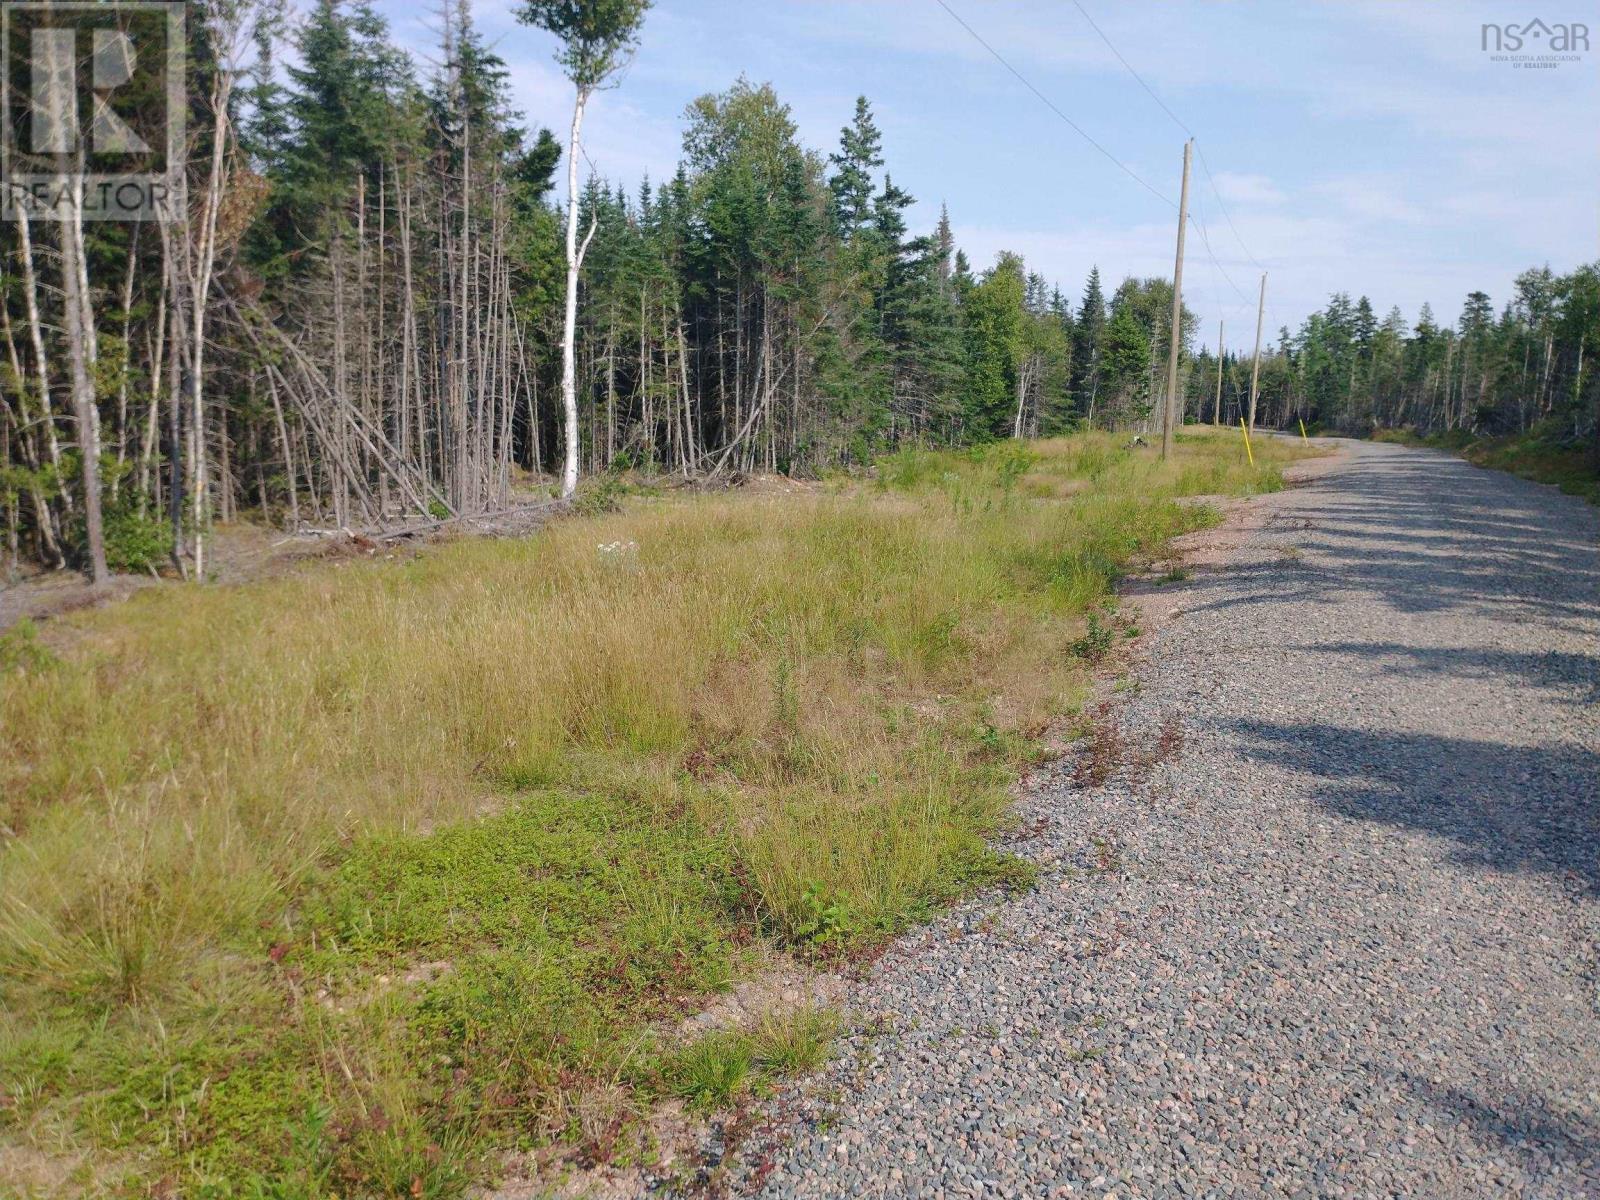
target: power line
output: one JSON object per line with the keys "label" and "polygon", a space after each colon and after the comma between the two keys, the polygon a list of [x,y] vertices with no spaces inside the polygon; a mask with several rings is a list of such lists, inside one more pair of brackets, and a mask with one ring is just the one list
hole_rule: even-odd
{"label": "power line", "polygon": [[[1175,210],[1178,205],[1130,168],[1066,114],[970,25],[944,0],[934,1],[970,36],[1056,115],[1103,156],[1153,195]],[[1072,0],[1075,6],[1123,66],[1175,124],[1193,139],[1192,131],[1160,98],[1119,51],[1078,0]],[[1211,244],[1205,222],[1190,215],[1187,220],[1196,227],[1213,267],[1222,274],[1243,305],[1249,306],[1249,298],[1223,267]],[[1246,255],[1256,266],[1260,265],[1243,241],[1222,199],[1205,159],[1204,152],[1200,150],[1202,166],[1224,216]]]}
{"label": "power line", "polygon": [[[1204,204],[1203,195],[1197,193],[1198,224],[1197,228],[1207,252],[1207,256],[1210,261],[1213,288],[1216,288],[1216,275],[1219,271],[1240,299],[1240,304],[1233,306],[1236,311],[1248,307],[1248,298],[1222,265],[1212,250],[1209,240],[1208,229],[1204,214]],[[1219,308],[1222,304],[1220,289],[1216,289]]]}
{"label": "power line", "polygon": [[[1223,276],[1239,297],[1242,303],[1248,306],[1248,298],[1227,272],[1214,252],[1211,245],[1203,217],[1196,226],[1201,236],[1202,242],[1213,265]],[[1189,220],[1194,223],[1195,219],[1192,215]]]}
{"label": "power line", "polygon": [[1197,141],[1197,147],[1203,169],[1220,208],[1235,238],[1248,259],[1259,269],[1266,269],[1253,255],[1239,233],[1215,183],[1211,173],[1203,151],[1199,146]]}
{"label": "power line", "polygon": [[1191,138],[1195,137],[1192,131],[1160,98],[1131,65],[1111,41],[1078,0],[1073,0],[1074,5],[1118,60],[1162,110]]}
{"label": "power line", "polygon": [[1068,116],[967,23],[945,0],[934,1],[997,61],[1055,114],[1102,155],[1153,195],[1174,209],[1178,207],[1176,203],[1136,173]]}
{"label": "power line", "polygon": [[[1210,285],[1205,294],[1219,308],[1224,307],[1220,286],[1218,282],[1216,264],[1212,262],[1209,268]],[[1200,213],[1200,228],[1204,237],[1203,194],[1197,192],[1196,201],[1196,206]]]}
{"label": "power line", "polygon": [[[1237,229],[1217,186],[1197,137],[1190,128],[1161,98],[1132,65],[1095,21],[1080,0],[1071,1],[1090,26],[1125,69],[1161,109],[1178,127],[1195,140],[1204,173],[1226,221],[1247,258],[1259,269],[1265,269],[1252,253]],[[1209,241],[1206,246],[1210,252]]]}

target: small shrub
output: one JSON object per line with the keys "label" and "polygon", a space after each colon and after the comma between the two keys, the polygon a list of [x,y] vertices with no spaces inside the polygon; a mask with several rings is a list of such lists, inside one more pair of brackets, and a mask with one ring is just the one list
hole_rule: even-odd
{"label": "small shrub", "polygon": [[[171,558],[172,532],[169,522],[148,512],[141,514],[132,502],[124,499],[104,506],[102,517],[102,531],[107,564],[111,570],[124,573],[153,573]],[[69,557],[76,563],[87,563],[89,555],[86,523],[80,508],[77,518],[67,530],[66,539]]]}
{"label": "small shrub", "polygon": [[170,523],[148,513],[141,514],[132,504],[119,504],[106,511],[104,522],[105,547],[108,566],[115,571],[130,573],[152,573],[171,558],[173,541]]}
{"label": "small shrub", "polygon": [[1111,625],[1102,621],[1098,613],[1091,612],[1088,617],[1088,627],[1083,636],[1072,642],[1071,648],[1073,655],[1092,663],[1099,663],[1109,651],[1115,640],[1115,630]]}
{"label": "small shrub", "polygon": [[942,465],[939,458],[927,450],[914,446],[909,446],[881,460],[877,469],[877,482],[880,490],[909,491],[927,482],[937,474]]}
{"label": "small shrub", "polygon": [[608,473],[594,478],[581,485],[572,502],[573,512],[585,516],[595,516],[617,511],[621,506],[621,502],[630,490],[624,481],[615,473]]}
{"label": "small shrub", "polygon": [[805,887],[800,896],[798,913],[790,930],[796,940],[822,947],[848,941],[859,929],[847,903],[824,892],[820,885],[814,883]]}
{"label": "small shrub", "polygon": [[991,453],[991,460],[995,470],[997,483],[1003,493],[1009,494],[1018,482],[1037,461],[1037,455],[1023,444],[1015,441],[999,444]]}

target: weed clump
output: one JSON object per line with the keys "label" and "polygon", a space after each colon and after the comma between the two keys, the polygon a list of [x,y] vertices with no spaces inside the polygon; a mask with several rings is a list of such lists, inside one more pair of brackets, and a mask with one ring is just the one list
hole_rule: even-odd
{"label": "weed clump", "polygon": [[1115,643],[1115,632],[1110,623],[1102,621],[1100,614],[1092,611],[1088,617],[1086,633],[1071,643],[1071,650],[1074,655],[1091,663],[1100,663]]}
{"label": "weed clump", "polygon": [[660,1074],[666,1091],[701,1113],[731,1106],[743,1098],[751,1088],[782,1078],[816,1070],[826,1059],[839,1030],[839,1017],[833,1011],[813,1006],[803,1006],[789,1013],[769,1012],[749,1030],[717,1031],[703,1036],[665,1059]]}

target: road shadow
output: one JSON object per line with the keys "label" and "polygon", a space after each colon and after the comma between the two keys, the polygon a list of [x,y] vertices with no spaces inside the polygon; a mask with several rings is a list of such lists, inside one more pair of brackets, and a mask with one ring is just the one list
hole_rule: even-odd
{"label": "road shadow", "polygon": [[1411,457],[1355,458],[1300,492],[1291,517],[1306,530],[1293,544],[1295,571],[1286,560],[1235,564],[1223,595],[1196,605],[1192,611],[1205,612],[1292,601],[1333,602],[1359,594],[1400,613],[1431,614],[1464,611],[1529,614],[1562,627],[1591,631],[1600,617],[1600,514],[1582,502],[1508,476],[1488,473],[1458,460]]}
{"label": "road shadow", "polygon": [[1564,877],[1592,895],[1600,895],[1600,755],[1574,745],[1516,746],[1466,738],[1367,731],[1314,723],[1281,723],[1246,719],[1229,722],[1246,757],[1321,779],[1321,785],[1311,790],[1311,800],[1339,816],[1425,832],[1454,844],[1456,861],[1501,872],[1530,871]]}
{"label": "road shadow", "polygon": [[1489,650],[1473,647],[1422,647],[1391,643],[1316,643],[1304,647],[1307,651],[1386,659],[1377,669],[1385,675],[1413,678],[1435,675],[1456,679],[1502,679],[1515,685],[1539,689],[1557,701],[1580,706],[1600,703],[1600,656],[1557,651],[1531,652]]}
{"label": "road shadow", "polygon": [[1407,1072],[1399,1072],[1398,1077],[1415,1098],[1436,1113],[1436,1125],[1465,1125],[1468,1132],[1491,1153],[1510,1160],[1535,1180],[1547,1174],[1550,1160],[1577,1174],[1576,1180],[1568,1174],[1563,1184],[1596,1190],[1570,1194],[1600,1194],[1600,1132],[1587,1122],[1556,1113],[1542,1096],[1508,1087],[1489,1099]]}

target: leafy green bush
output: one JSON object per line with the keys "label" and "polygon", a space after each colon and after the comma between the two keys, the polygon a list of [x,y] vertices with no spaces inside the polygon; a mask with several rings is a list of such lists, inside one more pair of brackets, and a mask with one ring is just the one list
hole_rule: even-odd
{"label": "leafy green bush", "polygon": [[825,893],[820,885],[812,883],[804,889],[800,898],[800,911],[793,925],[792,933],[797,940],[820,946],[848,942],[858,930],[856,921],[847,902]]}
{"label": "leafy green bush", "polygon": [[171,558],[173,544],[170,523],[148,513],[142,514],[130,503],[123,502],[111,508],[104,514],[103,525],[107,563],[113,571],[135,573],[152,573]]}
{"label": "leafy green bush", "polygon": [[[150,512],[141,512],[133,498],[124,492],[113,499],[106,497],[102,509],[102,528],[107,564],[113,571],[128,573],[153,573],[172,556],[172,531],[168,521]],[[81,565],[89,560],[86,520],[80,504],[71,524],[66,531],[66,549],[70,560]],[[102,486],[109,490],[116,481],[127,476],[130,466],[102,456]],[[63,456],[62,478],[77,480],[80,460],[76,454]]]}
{"label": "leafy green bush", "polygon": [[1110,625],[1102,621],[1098,613],[1090,612],[1088,616],[1088,624],[1085,634],[1073,642],[1071,648],[1075,656],[1091,662],[1099,662],[1111,648],[1115,637],[1114,631]]}

